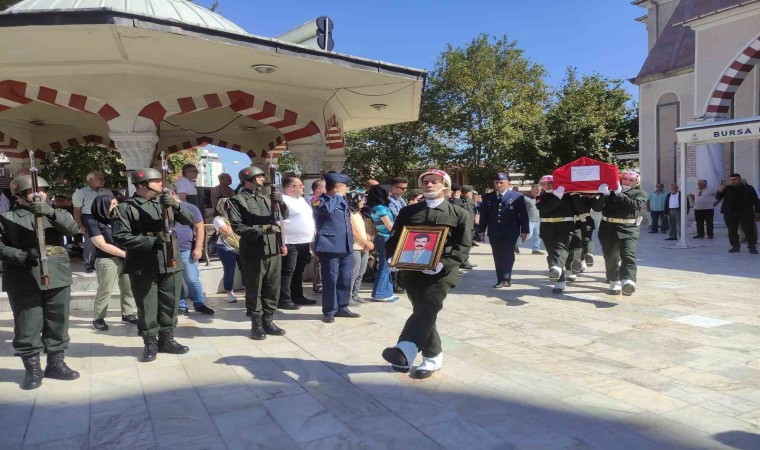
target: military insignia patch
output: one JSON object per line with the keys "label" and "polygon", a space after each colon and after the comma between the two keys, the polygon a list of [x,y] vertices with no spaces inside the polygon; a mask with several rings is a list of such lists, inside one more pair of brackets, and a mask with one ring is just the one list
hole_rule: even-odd
{"label": "military insignia patch", "polygon": [[140,171],[142,172],[138,172],[137,175],[139,177],[143,177],[145,175],[144,172]]}
{"label": "military insignia patch", "polygon": [[314,208],[315,207],[319,206],[322,202],[320,198],[316,198],[312,200],[311,204]]}

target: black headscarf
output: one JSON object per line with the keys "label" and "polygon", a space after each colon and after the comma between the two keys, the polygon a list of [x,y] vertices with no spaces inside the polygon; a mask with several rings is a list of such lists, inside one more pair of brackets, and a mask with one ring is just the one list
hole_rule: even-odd
{"label": "black headscarf", "polygon": [[351,212],[359,212],[359,204],[362,200],[366,200],[366,195],[363,193],[355,191],[350,191],[346,196],[347,203]]}
{"label": "black headscarf", "polygon": [[101,224],[106,225],[110,225],[111,219],[109,211],[111,204],[112,200],[114,199],[113,195],[106,194],[97,196],[93,201],[91,208],[91,214],[94,219]]}
{"label": "black headscarf", "polygon": [[371,208],[378,205],[382,205],[386,206],[390,205],[389,192],[380,185],[373,185],[367,193],[367,206]]}

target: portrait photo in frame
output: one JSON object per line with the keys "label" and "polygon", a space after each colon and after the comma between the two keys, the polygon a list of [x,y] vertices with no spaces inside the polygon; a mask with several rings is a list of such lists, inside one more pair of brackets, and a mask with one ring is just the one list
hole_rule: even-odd
{"label": "portrait photo in frame", "polygon": [[404,226],[402,230],[396,250],[391,261],[391,266],[398,269],[405,270],[415,270],[420,271],[430,269],[434,269],[440,261],[443,252],[448,231],[448,227],[442,226]]}

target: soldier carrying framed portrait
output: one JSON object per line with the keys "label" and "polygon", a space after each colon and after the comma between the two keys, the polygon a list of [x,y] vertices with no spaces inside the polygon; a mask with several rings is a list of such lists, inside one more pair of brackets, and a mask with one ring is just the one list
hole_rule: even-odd
{"label": "soldier carrying framed portrait", "polygon": [[443,226],[404,226],[399,240],[400,244],[396,247],[396,251],[391,259],[391,266],[397,269],[418,271],[434,269],[440,261],[442,255],[448,232],[448,228]]}

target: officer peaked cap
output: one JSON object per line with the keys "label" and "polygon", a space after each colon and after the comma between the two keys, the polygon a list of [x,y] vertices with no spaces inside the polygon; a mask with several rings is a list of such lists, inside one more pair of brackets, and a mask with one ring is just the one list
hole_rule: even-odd
{"label": "officer peaked cap", "polygon": [[348,175],[338,172],[330,172],[325,175],[325,179],[326,183],[334,184],[339,183],[347,185],[350,185],[352,180]]}
{"label": "officer peaked cap", "polygon": [[494,177],[494,181],[510,181],[510,179],[508,173],[504,172],[497,172]]}
{"label": "officer peaked cap", "polygon": [[451,190],[453,191],[457,191],[461,190],[461,186],[457,183],[452,183],[451,186]]}

